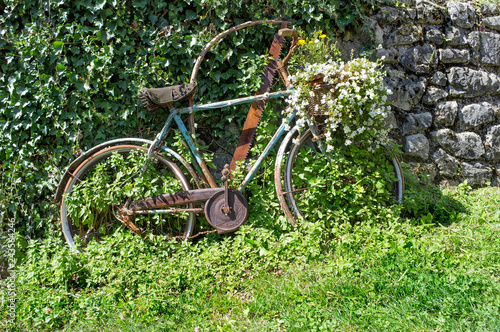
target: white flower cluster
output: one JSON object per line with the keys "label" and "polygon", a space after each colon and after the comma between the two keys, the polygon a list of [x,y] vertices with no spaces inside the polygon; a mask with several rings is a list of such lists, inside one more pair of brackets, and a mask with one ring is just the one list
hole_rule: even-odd
{"label": "white flower cluster", "polygon": [[[374,143],[375,147],[387,141],[388,129],[385,124],[385,119],[390,108],[386,104],[388,90],[384,87],[383,80],[384,74],[377,68],[377,64],[366,59],[362,58],[352,60],[346,63],[330,61],[323,63],[306,64],[303,70],[289,78],[294,87],[294,94],[288,97],[286,101],[290,104],[289,112],[295,112],[301,121],[308,119],[312,121],[320,110],[323,115],[327,115],[326,123],[328,129],[324,132],[328,150],[333,149],[333,138],[332,133],[341,128],[344,135],[344,144],[348,145],[362,140],[370,144]],[[322,79],[324,84],[332,85],[328,92],[316,98],[311,82]],[[310,105],[316,100],[316,105]]]}

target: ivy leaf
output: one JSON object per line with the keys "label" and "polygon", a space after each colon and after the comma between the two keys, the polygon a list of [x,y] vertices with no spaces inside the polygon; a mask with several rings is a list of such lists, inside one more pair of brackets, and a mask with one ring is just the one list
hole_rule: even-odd
{"label": "ivy leaf", "polygon": [[354,17],[353,15],[349,14],[343,17],[338,17],[340,18],[336,19],[336,22],[341,29],[344,30],[347,25],[348,25],[353,21]]}
{"label": "ivy leaf", "polygon": [[8,85],[7,89],[8,89],[10,95],[12,95],[12,94],[14,90],[14,83],[16,82],[16,78],[12,77],[11,76],[8,80]]}
{"label": "ivy leaf", "polygon": [[52,44],[54,48],[55,49],[57,50],[62,49],[62,48],[64,44],[64,42],[60,41],[54,41]]}
{"label": "ivy leaf", "polygon": [[96,4],[95,9],[102,10],[104,7],[106,3],[106,0],[102,0],[100,1],[96,1]]}
{"label": "ivy leaf", "polygon": [[193,20],[197,19],[198,15],[194,12],[190,10],[187,10],[186,13],[186,20]]}
{"label": "ivy leaf", "polygon": [[193,36],[190,43],[190,47],[194,47],[192,46],[196,45],[197,40],[196,37]]}

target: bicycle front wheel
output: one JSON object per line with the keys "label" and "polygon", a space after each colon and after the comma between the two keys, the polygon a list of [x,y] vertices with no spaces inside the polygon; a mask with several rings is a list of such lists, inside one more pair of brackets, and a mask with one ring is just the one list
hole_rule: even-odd
{"label": "bicycle front wheel", "polygon": [[344,221],[357,222],[373,216],[373,207],[382,208],[391,204],[402,202],[403,196],[403,176],[398,160],[382,148],[378,153],[370,153],[356,149],[355,145],[349,146],[336,147],[327,155],[322,153],[309,128],[300,137],[292,146],[286,160],[283,178],[284,187],[283,194],[287,204],[292,214],[293,223],[298,219],[303,219],[309,221]]}
{"label": "bicycle front wheel", "polygon": [[[173,193],[190,189],[189,183],[179,167],[167,158],[157,157],[154,161],[150,161],[146,169],[142,170],[147,158],[147,148],[133,145],[120,145],[104,149],[87,158],[75,171],[66,186],[62,197],[60,210],[63,234],[69,246],[85,247],[91,240],[98,239],[111,233],[121,226],[117,211],[125,202],[167,193]],[[134,216],[133,223],[147,233],[158,235],[176,236],[178,235],[191,236],[195,221],[195,212],[182,212],[174,214],[166,214],[142,215]],[[192,208],[192,205],[186,205],[185,208]]]}

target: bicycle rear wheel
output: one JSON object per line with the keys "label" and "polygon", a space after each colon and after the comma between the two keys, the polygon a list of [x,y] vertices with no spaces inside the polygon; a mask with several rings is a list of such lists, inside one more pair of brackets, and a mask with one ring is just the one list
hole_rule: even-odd
{"label": "bicycle rear wheel", "polygon": [[362,159],[359,158],[359,149],[356,154],[347,147],[337,147],[326,155],[321,152],[317,143],[312,140],[313,136],[309,128],[300,137],[298,142],[292,145],[284,166],[283,182],[284,186],[283,194],[294,219],[303,219],[308,221],[329,220],[344,220],[354,222],[368,217],[369,212],[365,205],[389,204],[402,202],[404,185],[402,173],[398,160],[386,151],[376,153],[365,153]]}
{"label": "bicycle rear wheel", "polygon": [[[87,158],[75,171],[66,186],[62,197],[60,210],[63,234],[69,246],[85,247],[91,240],[98,239],[111,233],[121,225],[117,216],[117,208],[123,205],[127,200],[131,201],[161,194],[177,192],[190,189],[189,182],[176,164],[169,160],[160,156],[149,163],[145,171],[141,172],[147,158],[147,148],[133,145],[120,145],[104,149]],[[134,216],[133,223],[147,233],[158,235],[177,236],[177,235],[190,236],[194,227],[195,219],[195,212],[183,212],[179,214],[146,215]],[[185,208],[192,208],[192,205],[186,205]]]}

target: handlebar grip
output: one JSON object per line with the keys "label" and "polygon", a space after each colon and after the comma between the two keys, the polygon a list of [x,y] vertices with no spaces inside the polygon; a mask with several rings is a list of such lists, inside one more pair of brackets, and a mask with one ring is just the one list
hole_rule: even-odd
{"label": "handlebar grip", "polygon": [[284,29],[280,29],[278,32],[279,35],[284,37],[297,36],[297,32],[295,30],[287,28],[282,28]]}

